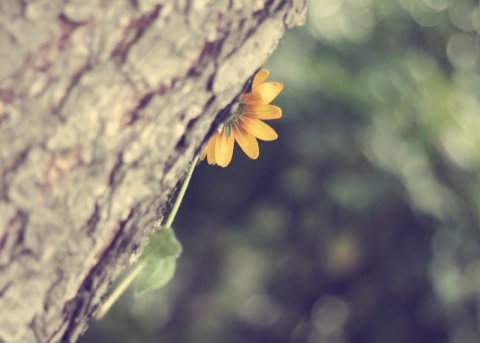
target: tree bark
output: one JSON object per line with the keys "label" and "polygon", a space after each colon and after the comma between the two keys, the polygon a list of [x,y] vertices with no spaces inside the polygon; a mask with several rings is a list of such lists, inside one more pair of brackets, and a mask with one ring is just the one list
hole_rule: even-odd
{"label": "tree bark", "polygon": [[111,281],[142,252],[148,233],[161,226],[162,214],[175,187],[182,178],[191,160],[204,145],[208,136],[229,113],[229,106],[242,91],[243,86],[273,51],[287,28],[304,22],[306,0],[247,0],[213,1],[204,0],[42,1],[20,1],[0,0],[0,338],[0,342],[74,342],[86,328],[88,320],[97,309]]}

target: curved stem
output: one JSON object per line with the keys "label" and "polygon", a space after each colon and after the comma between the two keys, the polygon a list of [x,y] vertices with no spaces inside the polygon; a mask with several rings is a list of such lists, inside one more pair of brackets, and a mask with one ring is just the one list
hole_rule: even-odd
{"label": "curved stem", "polygon": [[199,156],[197,155],[192,162],[185,178],[177,196],[174,204],[166,221],[163,226],[165,228],[170,228],[179,209],[179,208],[184,196],[192,175],[195,167],[197,163]]}
{"label": "curved stem", "polygon": [[[94,318],[99,319],[104,318],[104,316],[123,293],[133,281],[145,266],[145,260],[141,260],[117,286],[102,305],[99,311]],[[199,156],[197,155],[194,159],[191,164],[177,196],[173,207],[163,227],[164,228],[170,228],[177,213],[184,196],[192,175],[195,167],[197,163]]]}
{"label": "curved stem", "polygon": [[108,297],[107,299],[102,305],[99,311],[94,318],[99,319],[104,318],[104,316],[123,293],[128,287],[135,278],[145,266],[145,261],[143,260],[138,262],[134,269],[122,280],[114,290]]}

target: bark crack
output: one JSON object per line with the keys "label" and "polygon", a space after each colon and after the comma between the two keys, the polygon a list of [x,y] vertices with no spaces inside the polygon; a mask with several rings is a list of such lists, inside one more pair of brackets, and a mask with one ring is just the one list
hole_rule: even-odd
{"label": "bark crack", "polygon": [[132,46],[140,39],[145,32],[157,19],[161,11],[162,5],[156,5],[153,10],[149,13],[143,15],[133,20],[124,30],[123,39],[116,45],[111,54],[111,58],[117,61],[121,64],[125,63],[127,54]]}

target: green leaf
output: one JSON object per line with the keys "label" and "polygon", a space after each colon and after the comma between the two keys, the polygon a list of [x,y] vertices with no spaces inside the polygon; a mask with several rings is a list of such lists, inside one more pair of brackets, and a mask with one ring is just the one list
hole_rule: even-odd
{"label": "green leaf", "polygon": [[170,281],[174,274],[176,267],[176,261],[182,251],[182,247],[180,243],[176,238],[171,228],[164,228],[161,232],[150,235],[150,242],[146,247],[142,256],[144,266],[139,273],[136,279],[136,287],[135,294],[139,295],[146,291],[160,288]]}
{"label": "green leaf", "polygon": [[171,280],[174,274],[176,267],[176,257],[168,257],[159,261],[148,259],[145,261],[146,265],[142,270],[137,277],[136,282],[136,287],[135,294],[139,295],[149,290],[157,289],[162,287]]}
{"label": "green leaf", "polygon": [[179,257],[182,251],[182,247],[179,241],[177,240],[173,231],[171,228],[165,228],[160,232],[151,234],[149,244],[145,248],[142,256],[144,259],[151,258],[155,259],[159,261],[167,257]]}

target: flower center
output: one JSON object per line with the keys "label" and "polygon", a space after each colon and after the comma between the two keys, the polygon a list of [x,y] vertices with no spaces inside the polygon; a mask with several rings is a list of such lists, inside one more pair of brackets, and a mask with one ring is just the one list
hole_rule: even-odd
{"label": "flower center", "polygon": [[242,109],[248,105],[245,103],[239,103],[235,110],[232,111],[230,118],[226,121],[225,125],[226,137],[230,137],[231,134],[232,124],[238,129],[239,129],[239,118],[243,115]]}

